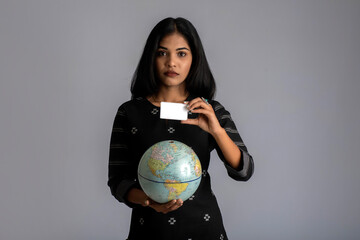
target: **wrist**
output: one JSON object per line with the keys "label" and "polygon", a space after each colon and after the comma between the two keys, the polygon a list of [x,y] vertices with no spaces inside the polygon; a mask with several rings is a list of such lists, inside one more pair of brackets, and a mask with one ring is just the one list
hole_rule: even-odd
{"label": "wrist", "polygon": [[227,134],[224,128],[220,127],[218,128],[211,133],[212,136],[216,139],[218,139],[225,135],[227,135]]}
{"label": "wrist", "polygon": [[147,199],[148,201],[148,196],[140,189],[136,188],[133,188],[128,192],[127,196],[127,200],[132,203],[143,205],[144,204]]}

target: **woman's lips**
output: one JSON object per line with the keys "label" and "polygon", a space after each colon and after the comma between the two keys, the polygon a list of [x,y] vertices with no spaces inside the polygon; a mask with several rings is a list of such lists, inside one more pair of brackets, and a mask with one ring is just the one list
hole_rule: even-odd
{"label": "woman's lips", "polygon": [[179,76],[179,74],[173,71],[168,71],[164,73],[166,74],[164,75],[171,77],[176,77],[178,74]]}

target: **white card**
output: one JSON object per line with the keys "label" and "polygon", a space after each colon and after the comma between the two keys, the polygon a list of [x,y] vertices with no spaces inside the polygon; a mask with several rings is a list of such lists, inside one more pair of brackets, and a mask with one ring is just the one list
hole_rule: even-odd
{"label": "white card", "polygon": [[161,102],[160,105],[160,118],[162,119],[181,120],[187,120],[188,118],[188,110],[185,103],[181,103]]}

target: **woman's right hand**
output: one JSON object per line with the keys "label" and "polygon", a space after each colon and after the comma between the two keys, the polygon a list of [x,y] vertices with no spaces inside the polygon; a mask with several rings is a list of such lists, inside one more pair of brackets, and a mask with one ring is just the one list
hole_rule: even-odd
{"label": "woman's right hand", "polygon": [[144,206],[148,206],[152,208],[156,211],[165,214],[172,211],[176,210],[183,205],[183,201],[180,199],[170,201],[166,203],[160,204],[162,203],[158,203],[150,199],[149,199],[145,202],[149,202],[147,203],[149,204]]}
{"label": "woman's right hand", "polygon": [[128,192],[127,197],[128,201],[133,203],[143,205],[141,206],[147,207],[147,206],[152,208],[156,211],[160,213],[166,214],[167,213],[176,210],[183,205],[183,201],[180,199],[170,201],[166,203],[158,203],[149,198],[141,189],[133,188]]}

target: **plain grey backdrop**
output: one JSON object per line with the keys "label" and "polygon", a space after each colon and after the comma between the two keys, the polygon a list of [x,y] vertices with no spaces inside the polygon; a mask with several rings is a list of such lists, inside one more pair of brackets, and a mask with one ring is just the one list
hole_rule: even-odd
{"label": "plain grey backdrop", "polygon": [[218,85],[217,99],[230,111],[245,142],[255,161],[256,170],[252,179],[247,183],[231,181],[215,152],[209,172],[213,175],[213,187],[221,208],[228,235],[232,240],[291,239],[360,239],[360,163],[358,155],[360,147],[360,1],[327,1],[323,0],[305,1],[258,0],[238,1],[171,1],[167,0],[147,1],[80,1],[0,0],[0,158],[0,240],[125,239],[129,228],[130,210],[112,197],[106,184],[109,141],[114,117],[119,105],[130,98],[130,81],[149,33],[156,23],[166,17],[184,16],[194,24],[200,35],[213,73]]}

